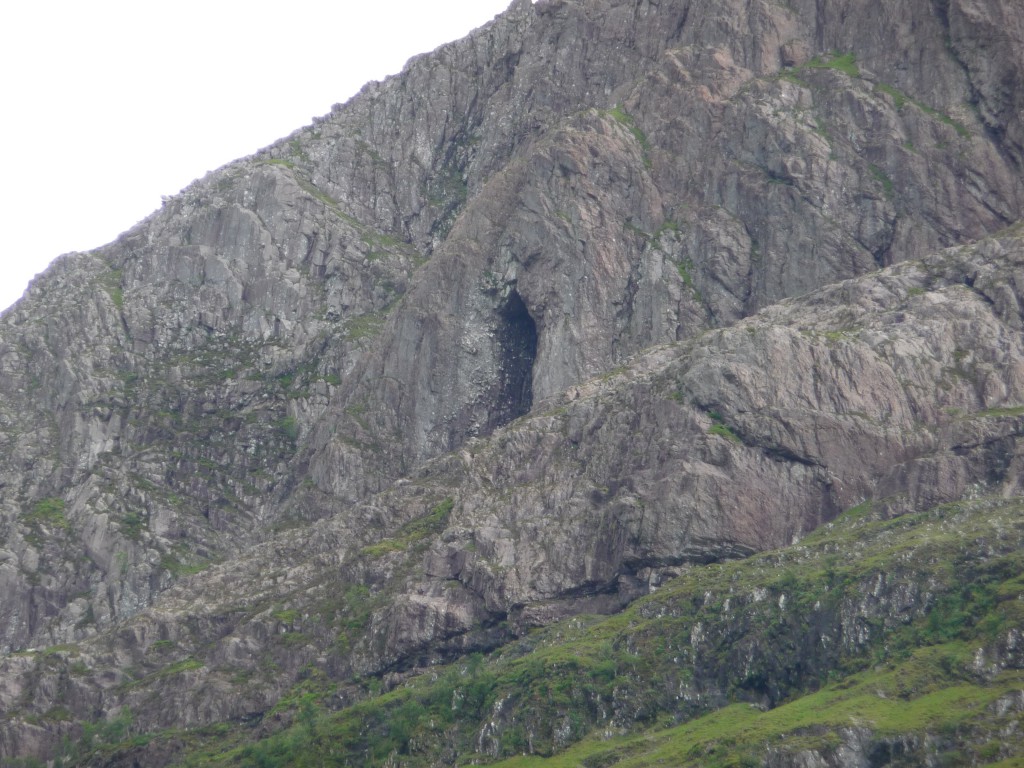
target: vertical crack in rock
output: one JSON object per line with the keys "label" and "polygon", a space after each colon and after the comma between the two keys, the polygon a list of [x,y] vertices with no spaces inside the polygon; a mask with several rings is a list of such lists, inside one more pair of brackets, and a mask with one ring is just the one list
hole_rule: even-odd
{"label": "vertical crack in rock", "polygon": [[499,312],[500,323],[497,329],[498,367],[498,390],[488,423],[488,430],[492,430],[529,412],[532,406],[533,392],[533,366],[536,358],[538,336],[535,322],[518,292],[513,290]]}

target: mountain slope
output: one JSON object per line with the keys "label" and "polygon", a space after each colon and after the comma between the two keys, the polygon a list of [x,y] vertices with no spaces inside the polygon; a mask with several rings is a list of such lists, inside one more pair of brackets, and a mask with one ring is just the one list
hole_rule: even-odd
{"label": "mountain slope", "polygon": [[[0,588],[0,757],[50,755],[85,723],[129,710],[143,731],[264,716],[312,663],[342,686],[499,646],[529,630],[577,613],[615,612],[685,568],[784,546],[868,498],[881,516],[914,512],[977,494],[1018,495],[1022,388],[1021,244],[1024,30],[1009,0],[868,3],[517,0],[507,12],[465,39],[427,55],[281,142],[199,180],[109,247],[62,258],[0,322]],[[41,656],[25,648],[72,647]]]}
{"label": "mountain slope", "polygon": [[407,680],[390,692],[339,690],[315,668],[280,702],[268,720],[185,733],[175,729],[123,740],[132,718],[94,732],[65,755],[72,761],[153,762],[170,757],[179,765],[438,765],[531,753],[495,763],[502,766],[653,765],[812,765],[984,763],[1022,753],[1018,724],[1021,711],[1021,502],[991,498],[943,506],[891,520],[879,520],[869,504],[861,505],[793,547],[725,564],[694,568],[610,619],[584,614],[511,642],[486,657],[474,655]]}
{"label": "mountain slope", "polygon": [[[348,700],[351,682],[371,675],[400,680],[406,669],[497,646],[566,614],[613,611],[689,565],[744,555],[799,538],[853,499],[873,498],[875,512],[885,517],[971,495],[1018,496],[1023,390],[1020,353],[1022,313],[1014,283],[1024,264],[1024,237],[1010,234],[821,290],[690,342],[654,348],[621,372],[587,382],[556,403],[425,467],[393,488],[342,515],[277,535],[170,588],[153,607],[86,643],[7,657],[2,667],[10,744],[46,735],[45,712],[80,718],[92,711],[132,713],[134,728],[143,731],[259,717],[291,686],[317,669]],[[752,367],[791,372],[772,380],[748,375]],[[972,347],[979,336],[1001,340],[990,348]]]}

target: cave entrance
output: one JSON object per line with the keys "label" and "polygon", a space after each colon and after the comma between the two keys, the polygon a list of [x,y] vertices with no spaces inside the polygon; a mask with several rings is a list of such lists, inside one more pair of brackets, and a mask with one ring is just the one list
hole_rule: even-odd
{"label": "cave entrance", "polygon": [[536,324],[518,292],[513,290],[499,311],[499,322],[497,330],[498,374],[497,396],[492,407],[488,427],[493,429],[529,412],[532,406],[532,390],[533,368],[536,357],[538,336]]}

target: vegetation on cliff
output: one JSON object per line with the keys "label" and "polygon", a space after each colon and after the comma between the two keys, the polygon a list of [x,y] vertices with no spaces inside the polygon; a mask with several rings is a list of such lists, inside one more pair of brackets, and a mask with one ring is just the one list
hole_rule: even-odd
{"label": "vegetation on cliff", "polygon": [[1017,727],[1024,704],[1024,506],[1020,501],[982,498],[883,521],[864,503],[793,546],[744,559],[694,568],[612,617],[578,616],[535,631],[493,651],[392,681],[384,693],[380,677],[361,681],[357,691],[311,665],[300,683],[259,722],[222,723],[205,730],[130,735],[130,722],[115,722],[66,749],[64,765],[127,764],[133,754],[170,752],[179,766],[408,766],[490,764],[507,767],[720,766],[787,765],[801,755],[832,761],[857,753],[885,764],[898,759],[910,765],[933,759],[944,765],[986,764],[1024,754],[1024,734]]}

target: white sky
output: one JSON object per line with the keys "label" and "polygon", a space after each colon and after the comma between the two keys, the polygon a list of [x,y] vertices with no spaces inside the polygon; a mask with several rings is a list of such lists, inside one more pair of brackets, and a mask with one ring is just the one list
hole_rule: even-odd
{"label": "white sky", "polygon": [[9,0],[0,11],[0,146],[5,147],[0,185],[0,310],[20,298],[29,280],[62,252],[87,250],[109,242],[160,206],[161,195],[173,194],[207,172],[280,139],[355,94],[365,82],[398,72],[409,57],[465,35],[506,9],[512,0],[288,0],[282,3],[259,0],[177,0],[171,3],[135,0]]}

